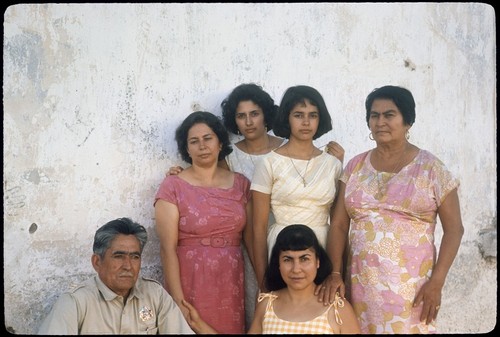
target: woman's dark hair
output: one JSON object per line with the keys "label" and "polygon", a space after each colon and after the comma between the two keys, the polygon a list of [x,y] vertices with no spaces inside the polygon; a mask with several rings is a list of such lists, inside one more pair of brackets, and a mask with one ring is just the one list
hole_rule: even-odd
{"label": "woman's dark hair", "polygon": [[219,118],[210,112],[201,111],[197,111],[192,113],[187,117],[184,120],[176,130],[175,134],[175,138],[178,147],[178,151],[185,162],[192,164],[192,159],[189,155],[187,148],[188,148],[188,143],[187,139],[189,131],[193,125],[201,123],[206,125],[211,128],[218,138],[221,145],[221,150],[218,157],[219,161],[225,158],[233,150],[230,144],[228,132],[227,131]]}
{"label": "woman's dark hair", "polygon": [[320,137],[324,134],[332,130],[332,120],[323,98],[317,90],[311,87],[303,85],[298,85],[287,89],[280,103],[274,126],[274,135],[288,139],[289,139],[291,132],[289,121],[289,114],[296,104],[305,104],[306,99],[310,101],[310,103],[318,108],[319,118],[320,119],[317,131],[313,137],[314,140]]}
{"label": "woman's dark hair", "polygon": [[415,121],[416,114],[415,111],[415,102],[411,92],[407,89],[402,87],[389,85],[374,89],[367,97],[365,102],[366,114],[366,121],[369,128],[369,122],[373,101],[377,99],[388,99],[392,100],[402,114],[403,118],[405,124],[412,126]]}
{"label": "woman's dark hair", "polygon": [[141,254],[147,241],[147,233],[144,227],[128,218],[118,218],[118,219],[110,221],[97,230],[94,237],[93,249],[93,253],[102,257],[103,259],[107,250],[111,245],[112,241],[120,234],[127,235],[134,235],[139,242]]}
{"label": "woman's dark hair", "polygon": [[239,131],[235,118],[236,111],[238,104],[242,101],[251,101],[257,105],[262,109],[266,126],[268,131],[272,131],[278,108],[269,94],[263,90],[261,86],[253,83],[249,83],[245,84],[242,84],[233,89],[229,96],[221,102],[223,122],[227,130],[237,135]]}
{"label": "woman's dark hair", "polygon": [[320,262],[314,282],[316,285],[321,284],[324,280],[332,271],[332,264],[325,250],[320,244],[313,230],[308,226],[300,224],[294,224],[286,227],[278,234],[276,241],[272,249],[270,261],[265,273],[264,280],[267,289],[271,291],[282,289],[287,286],[281,275],[279,265],[279,260],[280,252],[289,250],[296,251],[305,250],[311,248],[315,251],[316,256]]}

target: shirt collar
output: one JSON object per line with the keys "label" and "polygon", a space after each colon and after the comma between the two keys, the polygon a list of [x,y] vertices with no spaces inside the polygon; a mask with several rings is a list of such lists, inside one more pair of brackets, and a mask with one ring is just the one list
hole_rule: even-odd
{"label": "shirt collar", "polygon": [[[96,285],[99,291],[102,295],[106,301],[110,301],[122,296],[120,296],[107,287],[97,274],[95,277],[96,283]],[[128,298],[128,300],[135,297],[140,298],[142,297],[142,293],[140,290],[139,283],[143,280],[139,277],[133,288],[132,288]]]}

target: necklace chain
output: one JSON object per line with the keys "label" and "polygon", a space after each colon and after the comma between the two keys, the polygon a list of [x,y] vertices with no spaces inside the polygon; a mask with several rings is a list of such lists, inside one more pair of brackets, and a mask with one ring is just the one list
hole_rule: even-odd
{"label": "necklace chain", "polygon": [[[245,151],[244,152],[249,156],[254,167],[255,167],[255,163],[253,159],[253,156],[256,155],[260,155],[258,154],[254,154],[250,152],[248,148],[248,146],[245,139],[244,143],[245,147]],[[271,144],[271,140],[269,135],[267,135],[267,144],[265,148],[266,153],[268,153],[268,151],[270,148]]]}
{"label": "necklace chain", "polygon": [[407,150],[407,146],[405,146],[405,148],[399,159],[396,164],[390,172],[387,172],[392,174],[386,181],[380,182],[384,179],[380,177],[385,173],[383,171],[379,172],[377,172],[377,186],[378,192],[377,190],[376,198],[379,199],[386,193],[386,186],[389,181],[397,172],[403,162],[403,160],[405,157]]}
{"label": "necklace chain", "polygon": [[307,162],[305,170],[303,175],[301,174],[295,165],[293,160],[289,153],[288,149],[287,147],[286,151],[289,158],[295,170],[302,180],[304,186],[305,188],[307,184],[305,178],[306,176],[309,163],[310,162],[312,158],[312,154],[314,153],[314,148],[313,151],[310,157]]}

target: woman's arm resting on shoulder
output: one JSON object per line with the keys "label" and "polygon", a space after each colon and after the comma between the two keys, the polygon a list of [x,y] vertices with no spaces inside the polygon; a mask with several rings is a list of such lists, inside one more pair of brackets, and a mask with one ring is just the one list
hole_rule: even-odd
{"label": "woman's arm resting on shoulder", "polygon": [[344,254],[347,243],[350,223],[350,219],[345,207],[344,197],[345,191],[345,183],[339,181],[339,192],[336,199],[335,204],[332,208],[330,227],[327,240],[327,252],[333,264],[333,273],[325,279],[321,286],[316,288],[316,294],[318,294],[318,300],[327,305],[335,300],[335,295],[337,291],[343,299],[345,296],[345,287],[342,276],[343,268]]}
{"label": "woman's arm resting on shoulder", "polygon": [[183,168],[180,166],[171,166],[167,172],[166,171],[166,176],[173,175],[177,175],[183,171]]}

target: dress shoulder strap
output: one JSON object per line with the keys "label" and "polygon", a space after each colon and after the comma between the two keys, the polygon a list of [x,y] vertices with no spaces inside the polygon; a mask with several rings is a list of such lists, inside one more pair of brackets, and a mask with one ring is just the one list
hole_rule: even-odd
{"label": "dress shoulder strap", "polygon": [[259,293],[258,300],[258,302],[260,302],[264,300],[266,298],[270,298],[268,299],[273,300],[279,297],[272,292],[269,293]]}
{"label": "dress shoulder strap", "polygon": [[341,298],[339,293],[337,291],[336,293],[334,302],[330,304],[329,308],[330,310],[332,306],[334,307],[335,319],[337,323],[337,324],[341,325],[343,324],[338,308],[340,308],[344,307],[345,303],[343,298]]}
{"label": "dress shoulder strap", "polygon": [[268,298],[269,300],[266,307],[266,312],[269,311],[272,306],[272,302],[279,297],[272,292],[269,293],[259,293],[258,299],[257,300],[259,303],[263,301],[264,299]]}

